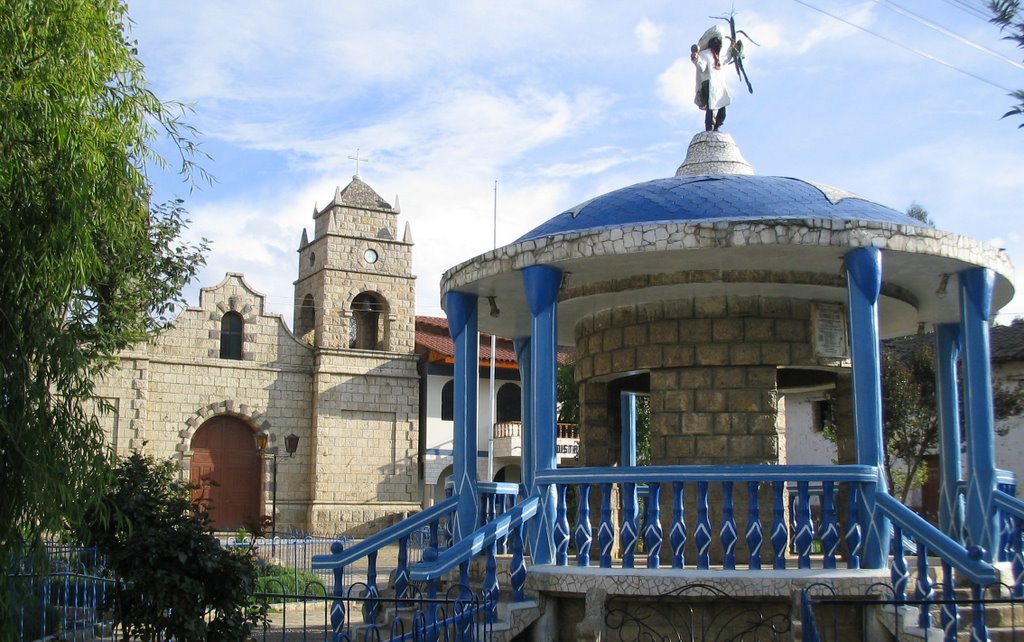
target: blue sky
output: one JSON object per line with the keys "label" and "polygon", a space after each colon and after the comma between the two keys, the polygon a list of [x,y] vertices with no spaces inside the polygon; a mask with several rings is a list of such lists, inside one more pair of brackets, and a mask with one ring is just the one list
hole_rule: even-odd
{"label": "blue sky", "polygon": [[[758,174],[792,176],[833,185],[901,210],[917,200],[941,227],[1004,247],[1021,273],[1016,289],[1024,292],[1024,132],[1018,119],[999,119],[1013,104],[1006,90],[1024,88],[1023,54],[993,26],[952,0],[806,1],[896,43],[877,38],[794,0],[715,2],[691,1],[429,2],[129,1],[129,8],[150,86],[162,98],[190,103],[216,183],[193,192],[170,176],[154,175],[159,197],[183,196],[193,221],[190,234],[212,240],[208,264],[188,298],[195,303],[199,286],[215,285],[227,271],[242,272],[291,326],[292,283],[297,273],[297,249],[303,228],[311,229],[314,204],[326,204],[353,176],[355,150],[369,160],[360,170],[363,180],[390,202],[401,199],[400,229],[412,225],[418,314],[441,315],[438,284],[443,270],[492,248],[495,179],[498,183],[497,243],[502,246],[562,210],[614,188],[674,174],[693,135],[703,129],[703,114],[692,104],[693,74],[688,48],[719,15],[735,7],[737,24],[761,45],[748,47],[746,64],[755,93],[734,82],[726,126]],[[1002,323],[1024,314],[1024,295],[1018,295],[998,318]],[[910,12],[999,55],[974,47],[906,16]],[[963,71],[909,51],[907,46]]]}

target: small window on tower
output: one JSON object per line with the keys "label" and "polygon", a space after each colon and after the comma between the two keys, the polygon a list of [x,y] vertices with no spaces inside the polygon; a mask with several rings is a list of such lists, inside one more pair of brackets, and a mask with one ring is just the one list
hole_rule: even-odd
{"label": "small window on tower", "polygon": [[221,323],[220,344],[220,358],[242,360],[242,353],[243,331],[244,323],[241,315],[236,312],[228,312],[223,315]]}

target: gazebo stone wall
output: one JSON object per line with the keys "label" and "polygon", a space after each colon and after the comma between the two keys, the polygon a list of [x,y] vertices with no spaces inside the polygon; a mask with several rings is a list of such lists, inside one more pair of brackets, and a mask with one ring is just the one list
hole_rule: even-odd
{"label": "gazebo stone wall", "polygon": [[785,423],[781,420],[777,383],[779,367],[819,368],[841,366],[841,360],[816,358],[811,338],[811,302],[783,297],[751,296],[713,296],[619,307],[582,318],[576,325],[576,380],[581,389],[581,461],[586,466],[613,466],[621,461],[619,417],[608,409],[615,405],[609,394],[616,379],[646,371],[650,376],[651,447],[652,465],[785,463]]}

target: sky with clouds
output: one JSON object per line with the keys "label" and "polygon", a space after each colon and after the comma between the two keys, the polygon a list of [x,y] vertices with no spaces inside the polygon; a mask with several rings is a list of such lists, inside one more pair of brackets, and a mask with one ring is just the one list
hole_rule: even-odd
{"label": "sky with clouds", "polygon": [[[187,296],[196,303],[198,287],[216,285],[226,272],[241,272],[291,326],[292,285],[302,230],[312,230],[313,206],[326,204],[353,176],[355,151],[369,160],[360,167],[361,178],[390,202],[400,198],[399,230],[412,226],[418,314],[441,315],[439,281],[443,270],[514,239],[563,210],[611,189],[674,174],[693,135],[703,129],[703,113],[693,105],[694,72],[688,49],[719,16],[734,9],[737,24],[760,46],[748,44],[746,64],[753,94],[733,76],[726,127],[758,174],[798,177],[839,187],[900,210],[917,201],[941,227],[1004,247],[1018,268],[1017,290],[1024,293],[1024,132],[1017,127],[1024,119],[999,119],[1014,103],[1007,92],[1024,87],[1023,54],[984,19],[954,0],[888,0],[845,2],[831,0],[673,1],[448,2],[221,0],[128,0],[133,29],[151,88],[160,98],[192,104],[189,120],[199,131],[215,183],[193,191],[170,174],[153,174],[158,198],[183,197],[193,223],[188,235],[212,240],[205,270]],[[997,317],[1002,323],[1024,314],[1023,293]]]}

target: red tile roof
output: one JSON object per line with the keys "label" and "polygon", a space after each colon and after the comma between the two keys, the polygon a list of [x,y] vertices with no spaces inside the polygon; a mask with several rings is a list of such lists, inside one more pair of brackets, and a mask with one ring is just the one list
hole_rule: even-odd
{"label": "red tile roof", "polygon": [[[454,357],[454,345],[448,327],[447,319],[443,317],[416,316],[416,351],[422,354],[427,353],[429,361],[451,361]],[[497,336],[495,355],[496,367],[516,368],[517,364],[512,340]],[[481,332],[479,354],[482,362],[490,360],[490,335]],[[559,348],[558,363],[566,363],[573,352],[568,348]]]}

